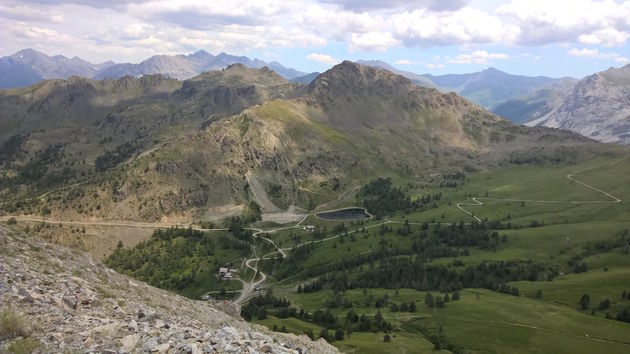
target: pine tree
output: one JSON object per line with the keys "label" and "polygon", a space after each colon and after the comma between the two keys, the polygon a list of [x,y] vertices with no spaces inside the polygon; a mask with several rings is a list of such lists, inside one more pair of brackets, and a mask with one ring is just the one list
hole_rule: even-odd
{"label": "pine tree", "polygon": [[590,304],[590,298],[588,294],[584,294],[581,298],[579,302],[580,305],[582,310],[587,310]]}
{"label": "pine tree", "polygon": [[425,296],[425,303],[427,307],[434,307],[435,305],[434,299],[431,293],[427,293]]}
{"label": "pine tree", "polygon": [[600,311],[608,309],[610,306],[610,300],[608,299],[604,299],[606,300],[601,301],[598,306],[598,310]]}
{"label": "pine tree", "polygon": [[329,342],[330,342],[330,337],[327,329],[326,328],[322,328],[320,332],[319,337],[324,339]]}
{"label": "pine tree", "polygon": [[380,311],[381,310],[378,310],[374,318],[375,318],[376,323],[380,324],[383,320],[383,317]]}
{"label": "pine tree", "polygon": [[337,329],[335,332],[335,340],[337,340],[339,341],[344,339],[345,335],[344,331],[340,329]]}

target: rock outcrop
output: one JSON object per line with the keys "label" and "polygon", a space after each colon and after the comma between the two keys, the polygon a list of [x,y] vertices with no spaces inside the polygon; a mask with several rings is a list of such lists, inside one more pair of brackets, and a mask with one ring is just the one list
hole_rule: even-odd
{"label": "rock outcrop", "polygon": [[600,141],[630,144],[630,64],[620,68],[612,68],[602,72],[594,74],[583,79],[574,87],[570,95],[565,98],[561,106],[546,116],[528,123],[526,125],[538,125],[569,130]]}
{"label": "rock outcrop", "polygon": [[[0,307],[4,313],[10,313],[22,322],[26,335],[40,347],[34,352],[49,353],[75,352],[80,353],[336,353],[336,349],[323,340],[311,341],[308,337],[271,332],[264,327],[247,323],[236,317],[237,308],[228,303],[218,304],[191,300],[131,279],[112,270],[82,253],[59,246],[46,243],[17,229],[0,226]],[[0,353],[12,343],[21,339],[0,335]],[[222,306],[232,311],[232,316],[217,309]]]}

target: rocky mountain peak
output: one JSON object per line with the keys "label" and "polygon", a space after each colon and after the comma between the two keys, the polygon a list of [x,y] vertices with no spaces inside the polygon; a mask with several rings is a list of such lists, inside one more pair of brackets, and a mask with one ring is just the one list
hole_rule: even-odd
{"label": "rocky mountain peak", "polygon": [[391,98],[409,92],[417,87],[408,79],[404,77],[383,69],[362,65],[349,61],[344,61],[318,76],[316,79],[311,82],[308,88],[308,92],[317,97],[320,102],[333,101],[343,97],[362,97],[375,96]]}
{"label": "rocky mountain peak", "polygon": [[549,114],[544,120],[536,121],[535,124],[570,130],[594,139],[606,142],[630,143],[630,65],[619,68],[612,68],[586,77],[576,84],[571,92],[557,109]]}

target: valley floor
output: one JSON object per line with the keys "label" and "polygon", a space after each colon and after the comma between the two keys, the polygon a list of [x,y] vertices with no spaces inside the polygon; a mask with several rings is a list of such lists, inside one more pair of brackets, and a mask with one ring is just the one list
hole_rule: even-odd
{"label": "valley floor", "polygon": [[[245,303],[255,295],[254,286],[273,290],[274,296],[288,299],[293,307],[312,313],[317,310],[328,310],[342,322],[349,311],[372,318],[378,314],[392,326],[388,341],[382,330],[346,331],[345,337],[333,343],[343,351],[365,353],[409,353],[443,349],[456,352],[624,353],[630,351],[630,324],[614,318],[630,307],[630,298],[621,298],[630,288],[630,256],[628,252],[630,221],[630,159],[601,157],[576,165],[539,166],[533,165],[509,165],[448,180],[420,183],[412,179],[392,181],[415,199],[439,195],[419,210],[389,213],[382,220],[354,221],[326,221],[307,213],[297,222],[285,226],[257,227],[254,234],[258,239],[251,255],[240,264],[243,290],[239,292],[237,302]],[[385,258],[368,258],[380,252],[406,259],[426,230],[430,233],[439,225],[467,225],[490,221],[500,240],[490,248],[470,247],[452,248],[453,254],[434,255],[425,264],[460,269],[498,262],[520,262],[540,265],[556,272],[549,280],[515,278],[504,285],[518,290],[509,294],[484,288],[464,288],[459,291],[460,300],[447,302],[444,307],[429,307],[424,304],[428,292],[402,287],[363,287],[333,290],[329,286],[307,293],[297,292],[298,287],[321,279],[343,277],[359,279],[365,272],[385,265]],[[254,320],[269,327],[300,334],[309,331],[318,337],[324,325],[311,319],[280,316],[277,309],[270,308],[267,315]],[[122,227],[140,230],[171,227],[175,225],[94,221],[45,220],[52,224],[73,228]],[[18,223],[37,224],[42,220],[31,216],[14,216]],[[324,232],[320,235],[302,230],[302,225],[313,225]],[[432,296],[453,295],[453,288],[446,287],[440,291],[433,291]],[[397,309],[402,303],[414,305],[418,310],[404,312]],[[326,208],[349,205],[348,200],[340,200]],[[582,296],[587,294],[591,302],[585,307],[580,304]],[[222,227],[214,230],[195,228],[208,233],[226,232]],[[375,306],[375,299],[386,298],[380,306]],[[133,246],[138,243],[124,240],[125,246]],[[575,271],[583,263],[586,271]]]}

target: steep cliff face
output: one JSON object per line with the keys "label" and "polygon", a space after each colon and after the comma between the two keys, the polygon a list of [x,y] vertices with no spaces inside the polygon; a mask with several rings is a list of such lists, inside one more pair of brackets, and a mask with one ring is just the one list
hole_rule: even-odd
{"label": "steep cliff face", "polygon": [[565,98],[561,106],[547,116],[530,123],[532,125],[539,125],[570,130],[603,142],[614,142],[626,144],[630,144],[630,65],[620,68],[614,68],[586,77],[575,86],[570,95]]}
{"label": "steep cliff face", "polygon": [[313,343],[308,337],[269,332],[266,328],[242,321],[238,316],[238,307],[229,304],[195,301],[141,283],[119,274],[84,254],[41,241],[18,230],[0,226],[0,308],[2,312],[2,330],[0,334],[0,353],[12,346],[28,346],[43,353],[79,352],[84,353],[254,353],[337,353],[336,349],[321,339]]}

